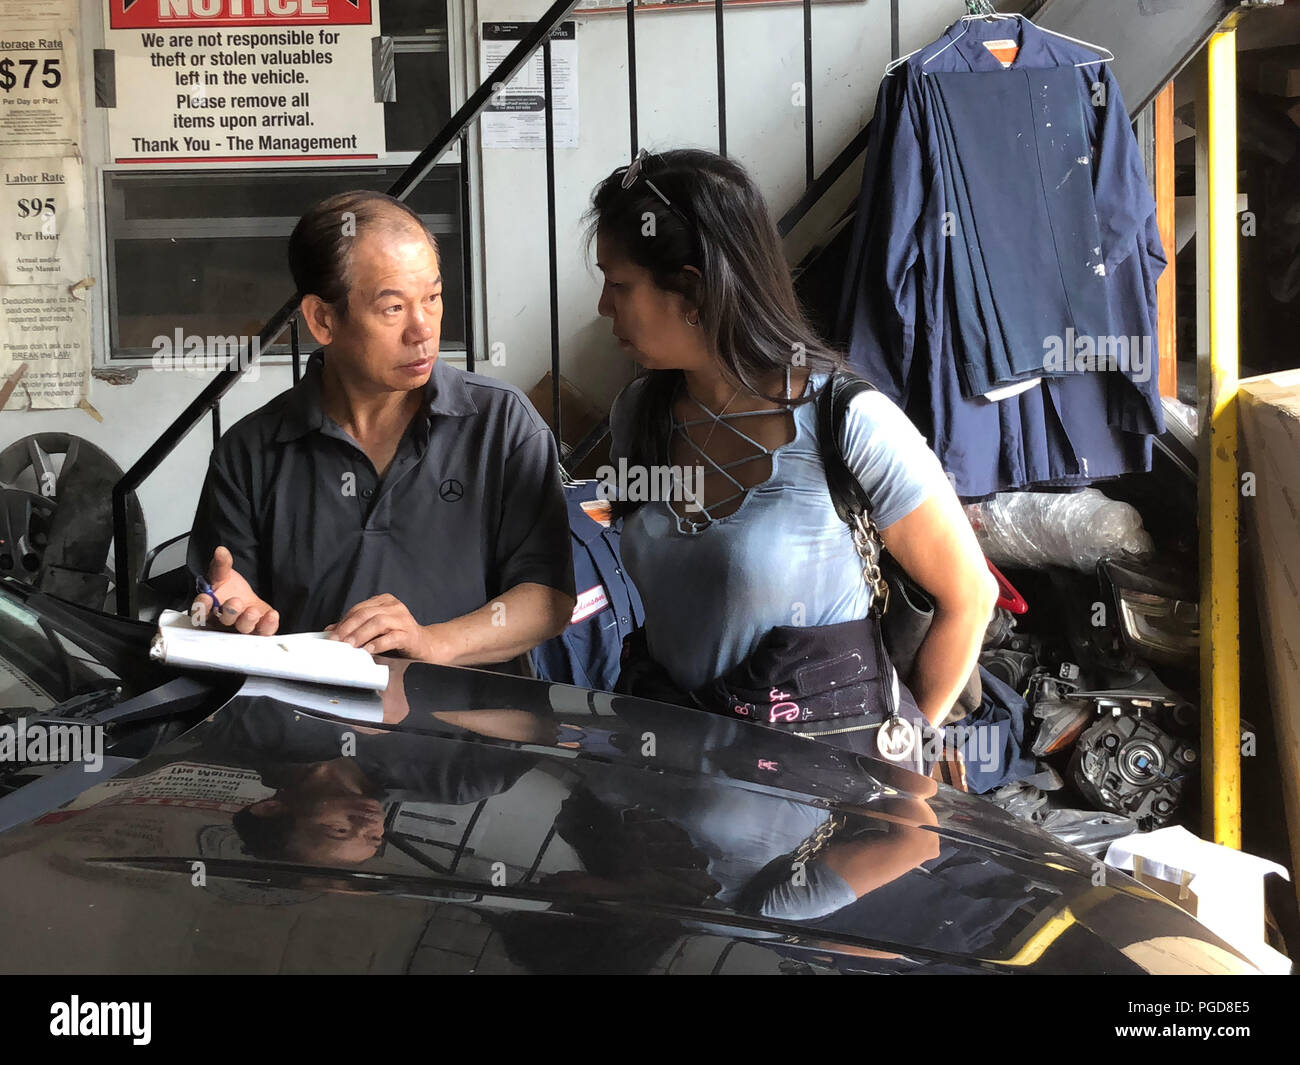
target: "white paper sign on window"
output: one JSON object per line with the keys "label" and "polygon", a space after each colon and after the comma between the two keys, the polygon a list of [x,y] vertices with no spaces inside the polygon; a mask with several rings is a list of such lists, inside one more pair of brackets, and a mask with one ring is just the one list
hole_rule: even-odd
{"label": "white paper sign on window", "polygon": [[[511,80],[493,87],[493,94],[480,119],[483,148],[545,148],[545,98],[544,59],[540,48]],[[551,35],[552,114],[554,145],[558,148],[577,148],[579,141],[578,82],[578,50],[574,22],[563,22]],[[485,22],[482,26],[481,55],[483,77],[487,77],[531,29],[532,23]]]}
{"label": "white paper sign on window", "polygon": [[376,0],[106,0],[106,47],[113,52],[116,105],[107,109],[112,157],[116,163],[167,165],[214,162],[375,159],[385,153],[384,104],[375,102],[372,39],[380,34]]}

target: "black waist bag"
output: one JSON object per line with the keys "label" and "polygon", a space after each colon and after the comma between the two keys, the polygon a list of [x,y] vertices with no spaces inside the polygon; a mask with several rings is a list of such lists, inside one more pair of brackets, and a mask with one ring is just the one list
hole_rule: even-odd
{"label": "black waist bag", "polygon": [[880,659],[881,652],[873,618],[812,627],[777,626],[766,632],[753,652],[726,673],[688,692],[679,689],[648,653],[643,628],[625,638],[617,693],[695,707],[741,720],[748,720],[804,735],[835,734],[878,726],[888,712],[892,673]]}
{"label": "black waist bag", "polygon": [[884,686],[893,683],[887,664],[879,661],[878,641],[874,637],[872,620],[857,620],[832,625],[808,627],[778,626],[766,632],[753,652],[729,671],[692,692],[697,701],[715,711],[812,736],[821,729],[801,727],[811,722],[839,722],[869,714],[878,722],[890,704]]}

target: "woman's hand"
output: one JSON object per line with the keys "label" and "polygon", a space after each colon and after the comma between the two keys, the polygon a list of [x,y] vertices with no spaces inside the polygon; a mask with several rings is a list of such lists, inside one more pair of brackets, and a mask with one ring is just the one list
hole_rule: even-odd
{"label": "woman's hand", "polygon": [[912,512],[881,531],[881,541],[908,574],[935,600],[934,619],[917,653],[909,685],[922,713],[932,725],[940,725],[960,694],[977,659],[998,594],[997,582],[989,570],[972,528],[952,490],[934,493]]}

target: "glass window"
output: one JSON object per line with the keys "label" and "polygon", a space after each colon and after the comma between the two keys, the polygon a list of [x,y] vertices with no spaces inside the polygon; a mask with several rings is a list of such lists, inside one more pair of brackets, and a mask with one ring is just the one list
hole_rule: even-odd
{"label": "glass window", "polygon": [[[153,356],[156,337],[176,335],[252,337],[293,293],[286,260],[287,240],[293,226],[307,206],[333,193],[358,188],[387,191],[405,168],[390,158],[370,167],[351,163],[332,167],[211,170],[120,169],[104,171],[105,233],[108,264],[108,318],[110,359],[138,359]],[[446,0],[380,0],[380,31],[394,38],[396,101],[383,106],[388,155],[422,151],[452,114]],[[437,165],[408,199],[438,238],[444,286],[443,350],[465,349],[465,307],[462,246],[462,161]],[[288,352],[288,331],[266,354]],[[299,331],[306,351],[310,349],[310,334]]]}
{"label": "glass window", "polygon": [[386,141],[389,152],[420,152],[451,117],[449,88],[448,57],[446,50],[431,51],[418,45],[397,41],[394,47],[394,69],[397,101],[384,105]]}
{"label": "glass window", "polygon": [[[283,170],[109,172],[105,173],[109,276],[110,340],[114,358],[151,357],[157,336],[173,337],[178,328],[186,336],[254,336],[294,292],[286,260],[287,240],[297,219],[310,204],[337,192],[357,188],[385,190],[401,175],[402,167]],[[465,337],[459,165],[437,166],[406,200],[420,214],[438,239],[444,286],[443,350],[463,349]],[[288,333],[270,351],[287,351]],[[312,343],[304,328],[303,344]]]}
{"label": "glass window", "polygon": [[381,29],[384,34],[394,36],[432,36],[441,35],[445,41],[447,30],[447,15],[446,4],[427,0],[381,0],[380,7]]}

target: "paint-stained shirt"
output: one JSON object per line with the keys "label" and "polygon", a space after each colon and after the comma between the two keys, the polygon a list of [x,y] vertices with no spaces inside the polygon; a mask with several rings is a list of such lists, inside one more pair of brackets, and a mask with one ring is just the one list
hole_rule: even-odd
{"label": "paint-stained shirt", "polygon": [[[1040,30],[1027,21],[956,22],[942,38],[916,53],[882,80],[869,144],[836,335],[848,342],[852,367],[901,405],[930,442],[963,497],[974,498],[1029,485],[1070,486],[1151,467],[1151,434],[1164,431],[1156,361],[1156,281],[1166,262],[1144,166],[1117,83],[1093,51]],[[1026,391],[996,402],[970,394],[948,256],[953,208],[945,176],[940,131],[926,105],[933,95],[922,82],[934,73],[999,71],[1004,69],[983,42],[1015,35],[1019,50],[1008,72],[1066,66],[1076,70],[1106,284],[1109,335],[1137,349],[1121,371],[1069,373],[1044,379]],[[964,188],[965,201],[972,203],[987,192],[987,181]],[[991,125],[1004,117],[993,108],[982,113]]]}

